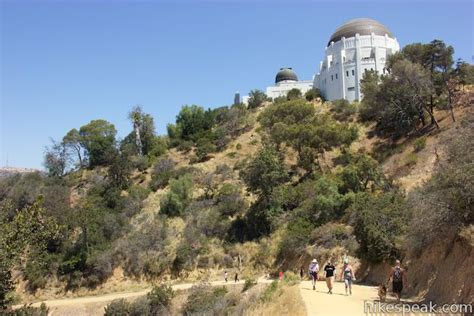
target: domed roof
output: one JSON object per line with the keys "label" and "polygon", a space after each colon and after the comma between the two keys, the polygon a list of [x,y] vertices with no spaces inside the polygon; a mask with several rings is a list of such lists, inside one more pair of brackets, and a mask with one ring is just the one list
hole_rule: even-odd
{"label": "domed roof", "polygon": [[386,26],[375,20],[367,18],[357,18],[349,21],[340,26],[332,35],[328,43],[328,47],[331,42],[335,42],[339,41],[343,37],[347,38],[354,37],[357,33],[360,35],[370,35],[372,32],[376,35],[385,36],[385,34],[393,38],[393,36]]}
{"label": "domed roof", "polygon": [[279,72],[277,74],[275,78],[275,83],[279,83],[278,82],[290,80],[291,81],[298,81],[298,78],[296,74],[292,69],[293,68],[281,68]]}

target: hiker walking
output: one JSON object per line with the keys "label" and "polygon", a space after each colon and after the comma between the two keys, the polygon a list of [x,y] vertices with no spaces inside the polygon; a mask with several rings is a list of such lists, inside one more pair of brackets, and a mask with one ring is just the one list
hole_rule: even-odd
{"label": "hiker walking", "polygon": [[326,283],[329,291],[327,292],[330,294],[332,294],[333,285],[335,270],[336,270],[335,266],[331,263],[331,261],[330,259],[324,268],[326,280]]}
{"label": "hiker walking", "polygon": [[341,279],[343,279],[345,284],[345,289],[346,295],[348,295],[348,291],[351,296],[352,294],[352,283],[355,279],[355,278],[352,266],[349,264],[349,260],[350,259],[346,258],[344,260],[344,264],[343,268],[341,272]]}
{"label": "hiker walking", "polygon": [[308,272],[311,278],[313,289],[314,291],[315,289],[315,287],[317,279],[318,279],[319,265],[316,259],[313,259],[310,265],[309,264]]}
{"label": "hiker walking", "polygon": [[228,282],[228,274],[226,270],[224,273],[224,278],[225,282]]}
{"label": "hiker walking", "polygon": [[397,299],[397,302],[400,302],[400,299],[403,288],[403,285],[407,283],[407,281],[406,272],[401,268],[400,264],[400,260],[396,260],[395,265],[396,266],[392,267],[389,274],[387,283],[389,283],[391,278],[392,282],[392,290],[395,295]]}
{"label": "hiker walking", "polygon": [[300,278],[303,279],[304,275],[304,269],[302,266],[300,269]]}
{"label": "hiker walking", "polygon": [[235,283],[239,282],[238,273],[237,271],[235,274],[235,278],[234,279]]}

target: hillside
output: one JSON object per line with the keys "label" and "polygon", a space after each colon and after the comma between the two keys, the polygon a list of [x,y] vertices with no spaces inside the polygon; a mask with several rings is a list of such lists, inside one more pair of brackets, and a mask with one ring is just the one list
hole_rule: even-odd
{"label": "hillside", "polygon": [[[465,272],[472,272],[473,209],[472,197],[474,185],[472,156],[474,123],[472,86],[460,84],[450,108],[446,106],[446,94],[437,95],[436,106],[419,105],[429,99],[419,97],[417,88],[403,80],[419,74],[419,80],[428,80],[425,71],[405,59],[395,62],[391,76],[364,83],[366,97],[360,104],[339,100],[325,103],[315,90],[303,97],[300,93],[270,101],[258,93],[249,107],[242,104],[206,110],[196,105],[183,107],[165,137],[156,135],[153,118],[139,107],[133,108],[129,115],[132,130],[123,140],[117,140],[115,126],[101,119],[70,130],[61,141],[53,144],[45,154],[46,173],[37,172],[12,175],[0,181],[1,219],[0,249],[2,253],[0,298],[4,307],[19,299],[23,302],[145,289],[156,282],[162,285],[153,288],[161,298],[171,292],[164,283],[194,282],[195,286],[180,298],[179,310],[204,308],[200,296],[206,297],[214,304],[208,310],[240,310],[241,294],[219,288],[214,290],[206,282],[222,279],[224,272],[248,280],[285,271],[289,287],[283,291],[279,284],[263,287],[251,297],[255,308],[270,311],[280,308],[264,299],[278,293],[295,303],[296,273],[316,257],[323,266],[329,259],[340,269],[344,258],[348,258],[356,271],[357,279],[376,284],[385,282],[388,269],[395,259],[401,259],[411,281],[406,287],[406,293],[417,300],[433,300],[439,302],[472,302],[474,293]],[[462,267],[460,272],[448,273],[452,265]],[[110,308],[125,308],[128,303],[118,302]],[[165,307],[174,311],[171,294]],[[447,273],[451,281],[449,286],[443,286]]]}

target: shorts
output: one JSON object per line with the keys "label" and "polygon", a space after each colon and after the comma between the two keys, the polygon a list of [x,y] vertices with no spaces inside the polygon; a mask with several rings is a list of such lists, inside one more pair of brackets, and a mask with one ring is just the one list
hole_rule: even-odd
{"label": "shorts", "polygon": [[393,282],[392,285],[393,292],[396,293],[400,294],[402,292],[403,288],[403,282]]}
{"label": "shorts", "polygon": [[314,272],[310,274],[312,279],[316,280],[314,281],[318,280],[318,273],[316,272]]}
{"label": "shorts", "polygon": [[346,286],[351,287],[352,283],[352,278],[344,278],[344,282]]}
{"label": "shorts", "polygon": [[326,282],[328,289],[332,290],[333,286],[333,282],[334,278],[333,276],[329,277],[326,277]]}

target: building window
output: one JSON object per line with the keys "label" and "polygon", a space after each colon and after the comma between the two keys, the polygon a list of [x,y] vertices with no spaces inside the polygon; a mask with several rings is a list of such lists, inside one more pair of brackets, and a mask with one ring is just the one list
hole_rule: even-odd
{"label": "building window", "polygon": [[352,71],[352,76],[356,75],[355,74],[354,68]]}
{"label": "building window", "polygon": [[348,78],[349,75],[349,71],[346,71],[346,75]]}
{"label": "building window", "polygon": [[338,79],[338,74],[336,72],[335,76],[335,79]]}
{"label": "building window", "polygon": [[348,87],[348,91],[354,91],[355,89],[355,87]]}
{"label": "building window", "polygon": [[333,75],[331,75],[331,81],[333,81]]}

